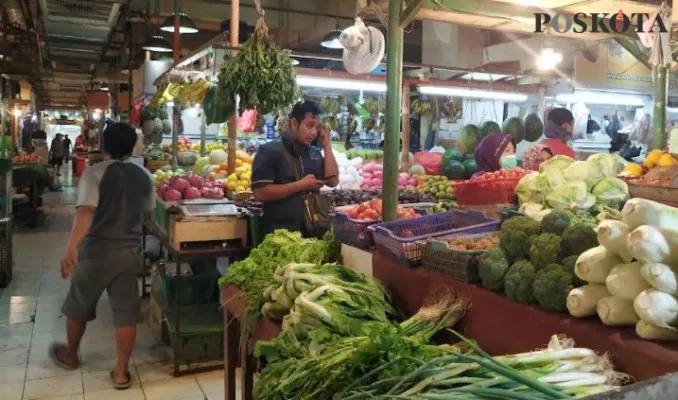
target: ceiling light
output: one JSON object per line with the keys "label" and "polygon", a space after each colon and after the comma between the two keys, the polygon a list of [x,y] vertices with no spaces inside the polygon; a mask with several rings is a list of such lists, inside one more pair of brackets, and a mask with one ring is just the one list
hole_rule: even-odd
{"label": "ceiling light", "polygon": [[142,47],[144,49],[148,51],[156,52],[169,53],[173,52],[173,48],[162,36],[158,35],[154,35],[149,42]]}
{"label": "ceiling light", "polygon": [[598,91],[576,90],[572,93],[568,94],[560,94],[556,96],[556,100],[560,102],[571,103],[585,103],[594,104],[617,105],[636,106],[640,107],[645,105],[644,99],[640,96],[628,94]]}
{"label": "ceiling light", "polygon": [[15,108],[13,112],[14,116],[18,118],[19,117],[21,117],[22,113],[21,109]]}
{"label": "ceiling light", "polygon": [[[179,23],[180,27],[179,32],[180,34],[189,33],[197,33],[198,30],[194,22],[184,13],[179,13]],[[170,15],[172,16],[168,17],[160,28],[161,30],[172,33],[174,32],[175,15]]]}
{"label": "ceiling light", "polygon": [[335,49],[342,49],[343,47],[339,40],[342,31],[338,29],[335,29],[326,34],[322,41],[321,40],[321,45],[326,48]]}
{"label": "ceiling light", "polygon": [[292,58],[291,57],[291,62],[292,66],[295,66],[300,64],[299,60]]}
{"label": "ceiling light", "polygon": [[539,70],[546,71],[554,69],[563,59],[562,54],[557,52],[550,48],[545,48],[540,53],[537,58],[537,67]]}
{"label": "ceiling light", "polygon": [[471,72],[461,76],[460,79],[468,80],[485,81],[494,81],[505,78],[510,77],[510,75],[500,74],[493,74],[482,72]]}
{"label": "ceiling light", "polygon": [[475,98],[491,99],[522,102],[527,100],[528,96],[522,93],[506,92],[479,90],[454,87],[436,86],[419,86],[419,92],[423,94],[434,95],[453,96]]}
{"label": "ceiling light", "polygon": [[304,76],[297,76],[297,82],[299,86],[333,89],[358,90],[373,92],[386,92],[386,84],[382,82],[362,81],[358,80],[340,79],[316,77]]}

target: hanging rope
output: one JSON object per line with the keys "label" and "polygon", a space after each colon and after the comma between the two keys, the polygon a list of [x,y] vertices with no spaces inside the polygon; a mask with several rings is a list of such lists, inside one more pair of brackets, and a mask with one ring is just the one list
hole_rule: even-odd
{"label": "hanging rope", "polygon": [[265,12],[262,7],[261,2],[260,0],[253,0],[256,9],[258,13],[260,18],[263,18],[265,14]]}

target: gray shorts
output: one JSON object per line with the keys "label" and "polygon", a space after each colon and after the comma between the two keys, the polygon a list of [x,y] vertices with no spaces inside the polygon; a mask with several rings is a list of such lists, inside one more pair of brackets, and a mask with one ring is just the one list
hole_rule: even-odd
{"label": "gray shorts", "polygon": [[113,314],[113,322],[116,327],[132,326],[141,322],[140,298],[138,284],[138,275],[143,257],[140,248],[129,248],[93,258],[79,259],[77,268],[71,279],[71,286],[61,310],[62,314],[72,319],[80,321],[91,321],[95,319],[97,305],[103,291],[107,290]]}

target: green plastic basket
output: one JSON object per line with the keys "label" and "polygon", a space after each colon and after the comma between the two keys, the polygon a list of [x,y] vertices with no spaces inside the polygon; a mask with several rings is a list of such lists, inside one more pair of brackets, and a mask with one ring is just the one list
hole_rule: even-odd
{"label": "green plastic basket", "polygon": [[248,219],[249,241],[249,245],[253,248],[258,246],[262,242],[264,238],[263,231],[263,216],[249,216]]}
{"label": "green plastic basket", "polygon": [[171,277],[167,275],[163,264],[161,263],[157,267],[160,278],[160,289],[165,303],[170,309],[176,305],[183,306],[191,306],[209,303],[217,301],[219,294],[217,288],[220,275],[215,266],[204,263],[192,263],[193,276],[182,276],[181,281],[181,288],[178,301],[175,297],[175,286],[178,281],[177,277]]}
{"label": "green plastic basket", "polygon": [[176,355],[187,364],[219,360],[223,357],[224,346],[223,335],[224,328],[223,315],[220,305],[216,303],[184,308],[181,309],[181,322],[179,335],[176,335],[175,325],[176,317],[174,310],[165,312],[165,322],[170,341],[173,347],[176,341],[180,340],[181,354]]}
{"label": "green plastic basket", "polygon": [[157,200],[153,215],[155,223],[166,232],[170,231],[169,230],[169,215],[167,210],[161,202]]}

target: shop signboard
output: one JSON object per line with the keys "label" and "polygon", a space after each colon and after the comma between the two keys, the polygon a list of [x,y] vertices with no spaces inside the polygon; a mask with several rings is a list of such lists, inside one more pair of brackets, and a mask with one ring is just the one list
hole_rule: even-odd
{"label": "shop signboard", "polygon": [[635,58],[616,42],[610,40],[601,44],[600,52],[597,62],[589,62],[580,51],[576,53],[575,58],[574,85],[583,88],[617,90],[630,90],[649,93],[652,91],[652,73],[650,69]]}

